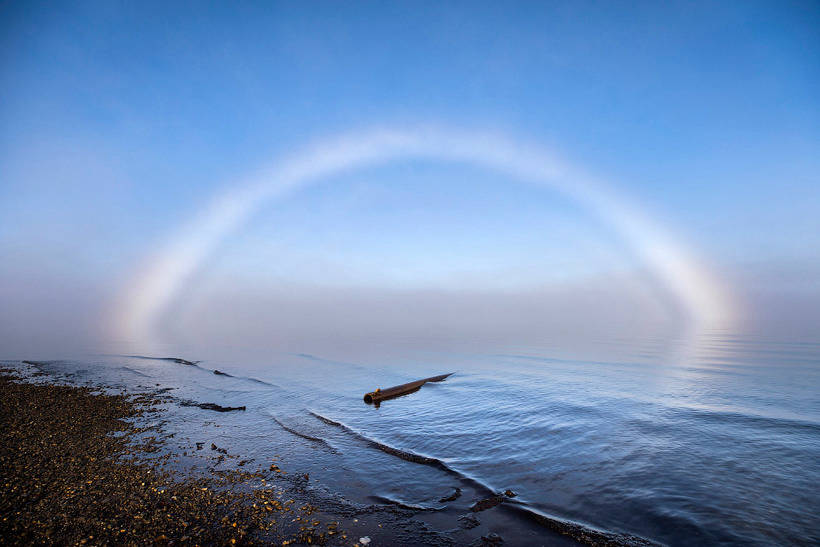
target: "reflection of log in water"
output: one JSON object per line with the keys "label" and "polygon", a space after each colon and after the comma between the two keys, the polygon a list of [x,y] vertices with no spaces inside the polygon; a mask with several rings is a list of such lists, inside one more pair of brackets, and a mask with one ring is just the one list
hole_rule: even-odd
{"label": "reflection of log in water", "polygon": [[449,373],[442,375],[431,377],[384,389],[378,389],[372,392],[366,393],[363,398],[365,403],[378,405],[381,401],[412,393],[420,389],[426,382],[441,382],[454,373]]}

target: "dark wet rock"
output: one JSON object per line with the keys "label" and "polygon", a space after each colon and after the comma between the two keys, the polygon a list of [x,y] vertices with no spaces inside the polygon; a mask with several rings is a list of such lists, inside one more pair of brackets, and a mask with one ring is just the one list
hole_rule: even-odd
{"label": "dark wet rock", "polygon": [[451,495],[444,497],[440,498],[439,502],[443,503],[453,501],[457,499],[461,496],[462,492],[462,491],[460,487],[456,487]]}
{"label": "dark wet rock", "polygon": [[196,406],[198,406],[203,409],[216,411],[219,412],[242,411],[246,411],[246,406],[230,407],[225,407],[217,404],[211,403],[202,403]]}
{"label": "dark wet rock", "polygon": [[508,489],[503,492],[503,493],[506,497],[511,498],[515,498],[517,495],[518,494],[509,489]]}
{"label": "dark wet rock", "polygon": [[191,361],[180,358],[170,357],[166,358],[162,358],[176,363],[185,365],[190,366],[196,365],[200,361]]}
{"label": "dark wet rock", "polygon": [[458,517],[459,524],[461,528],[467,529],[471,529],[476,527],[481,524],[479,519],[475,515],[469,514],[465,514]]}
{"label": "dark wet rock", "polygon": [[644,538],[627,534],[601,531],[584,527],[578,524],[553,518],[534,512],[526,511],[526,515],[545,528],[574,539],[582,544],[605,547],[640,547],[658,546],[660,545]]}
{"label": "dark wet rock", "polygon": [[206,410],[210,410],[219,412],[242,411],[246,411],[246,406],[232,407],[227,407],[223,406],[213,403],[201,403],[193,401],[185,400],[187,401],[180,401],[180,406],[193,407],[198,407]]}
{"label": "dark wet rock", "polygon": [[470,544],[471,546],[480,547],[494,547],[502,545],[504,542],[500,535],[496,533],[492,533],[481,537]]}
{"label": "dark wet rock", "polygon": [[196,442],[196,449],[198,450],[202,450],[204,443],[202,442]]}
{"label": "dark wet rock", "polygon": [[496,495],[479,501],[474,504],[469,508],[473,512],[478,512],[486,510],[494,507],[502,503],[505,499],[505,497],[500,495]]}
{"label": "dark wet rock", "polygon": [[222,372],[218,370],[214,370],[213,373],[216,375],[224,376],[229,377],[233,377],[230,374]]}

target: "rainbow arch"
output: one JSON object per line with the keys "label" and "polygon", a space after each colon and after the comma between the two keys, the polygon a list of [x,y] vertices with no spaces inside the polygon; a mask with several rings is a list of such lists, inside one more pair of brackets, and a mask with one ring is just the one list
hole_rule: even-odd
{"label": "rainbow arch", "polygon": [[158,252],[147,258],[127,287],[116,310],[114,321],[119,338],[146,345],[157,339],[156,325],[186,281],[219,243],[252,215],[263,204],[331,175],[403,159],[423,159],[464,163],[500,172],[520,181],[543,186],[562,193],[590,210],[613,228],[642,260],[661,285],[673,295],[694,326],[699,329],[713,325],[725,326],[733,319],[733,305],[718,279],[664,229],[604,182],[559,159],[550,151],[535,145],[495,134],[426,127],[411,129],[378,129],[347,134],[321,141],[229,187],[226,191],[215,196],[206,207],[174,233]]}

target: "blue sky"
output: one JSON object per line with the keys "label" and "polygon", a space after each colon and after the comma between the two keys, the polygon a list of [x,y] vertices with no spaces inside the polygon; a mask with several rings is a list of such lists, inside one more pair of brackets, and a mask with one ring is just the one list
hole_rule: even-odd
{"label": "blue sky", "polygon": [[[731,278],[756,290],[818,293],[820,257],[820,7],[814,2],[639,3],[317,2],[210,3],[90,2],[71,3],[1,2],[0,13],[0,269],[7,309],[28,308],[34,325],[49,305],[101,310],[137,263],[216,193],[248,173],[324,136],[374,125],[400,126],[427,123],[495,131],[540,143],[612,183]],[[544,283],[638,268],[593,216],[561,197],[518,186],[498,175],[429,163],[395,165],[337,177],[267,207],[210,261],[215,275],[257,283],[288,280],[382,286],[438,286],[469,278],[470,287]]]}

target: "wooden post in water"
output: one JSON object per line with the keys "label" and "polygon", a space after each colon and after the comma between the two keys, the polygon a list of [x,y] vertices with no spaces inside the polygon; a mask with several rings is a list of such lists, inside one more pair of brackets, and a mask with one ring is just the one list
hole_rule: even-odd
{"label": "wooden post in water", "polygon": [[383,400],[394,398],[417,391],[427,382],[441,382],[454,373],[448,373],[415,381],[384,389],[378,389],[372,392],[366,393],[363,398],[364,402],[368,404],[377,404]]}

